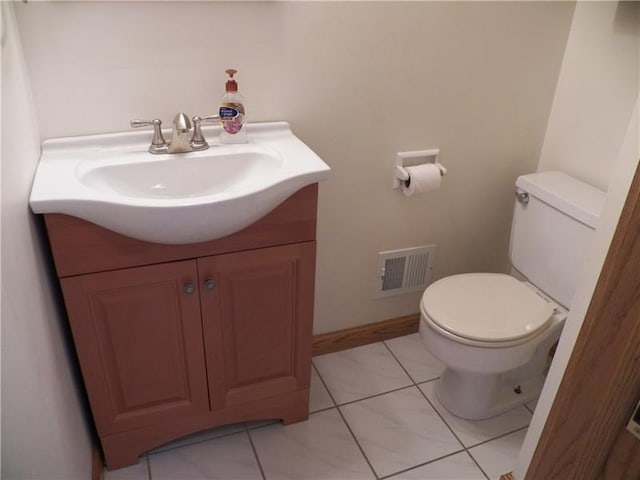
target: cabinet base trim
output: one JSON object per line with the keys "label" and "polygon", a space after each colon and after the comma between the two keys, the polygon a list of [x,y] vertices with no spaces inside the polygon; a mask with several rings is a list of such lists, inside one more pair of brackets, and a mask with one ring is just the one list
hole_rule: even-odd
{"label": "cabinet base trim", "polygon": [[104,476],[103,477],[104,468],[99,446],[97,439],[93,439],[91,446],[91,480],[103,480]]}
{"label": "cabinet base trim", "polygon": [[309,389],[307,388],[236,406],[232,406],[191,417],[177,419],[159,424],[105,436],[101,438],[102,445],[108,470],[112,470],[136,464],[141,454],[178,438],[209,428],[230,424],[257,420],[274,419],[281,419],[284,425],[306,420],[309,414]]}
{"label": "cabinet base trim", "polygon": [[382,321],[341,330],[313,336],[313,346],[312,355],[316,356],[339,351],[351,348],[418,332],[420,317],[420,313],[389,319]]}

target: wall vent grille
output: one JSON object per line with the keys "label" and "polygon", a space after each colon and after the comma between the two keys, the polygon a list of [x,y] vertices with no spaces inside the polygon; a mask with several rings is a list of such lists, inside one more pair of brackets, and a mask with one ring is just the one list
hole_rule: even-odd
{"label": "wall vent grille", "polygon": [[376,281],[375,298],[380,298],[393,295],[397,295],[425,289],[430,282],[432,269],[436,251],[436,245],[431,245],[390,251],[380,252],[378,256],[378,265]]}

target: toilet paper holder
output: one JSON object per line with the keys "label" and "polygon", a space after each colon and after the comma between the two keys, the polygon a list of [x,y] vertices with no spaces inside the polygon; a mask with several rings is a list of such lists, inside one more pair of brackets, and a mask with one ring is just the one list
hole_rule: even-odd
{"label": "toilet paper holder", "polygon": [[396,165],[394,171],[393,188],[396,189],[401,187],[403,182],[408,181],[410,177],[408,172],[405,167],[410,166],[414,166],[427,163],[433,163],[439,168],[441,176],[447,175],[447,169],[437,161],[440,151],[439,149],[429,149],[431,150],[426,150],[402,152],[397,152]]}

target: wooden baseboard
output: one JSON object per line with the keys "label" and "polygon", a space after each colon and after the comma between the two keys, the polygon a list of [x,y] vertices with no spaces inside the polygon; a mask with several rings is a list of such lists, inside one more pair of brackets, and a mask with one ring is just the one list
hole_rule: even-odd
{"label": "wooden baseboard", "polygon": [[400,336],[416,333],[418,330],[420,318],[420,314],[413,314],[364,325],[313,336],[313,347],[312,354],[315,356],[339,351]]}

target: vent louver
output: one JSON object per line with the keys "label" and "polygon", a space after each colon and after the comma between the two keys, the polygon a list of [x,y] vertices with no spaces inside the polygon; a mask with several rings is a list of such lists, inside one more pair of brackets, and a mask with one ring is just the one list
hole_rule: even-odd
{"label": "vent louver", "polygon": [[436,250],[436,245],[425,246],[384,252],[380,252],[378,258],[378,269],[375,296],[377,298],[406,293],[425,289],[430,282],[432,268]]}

